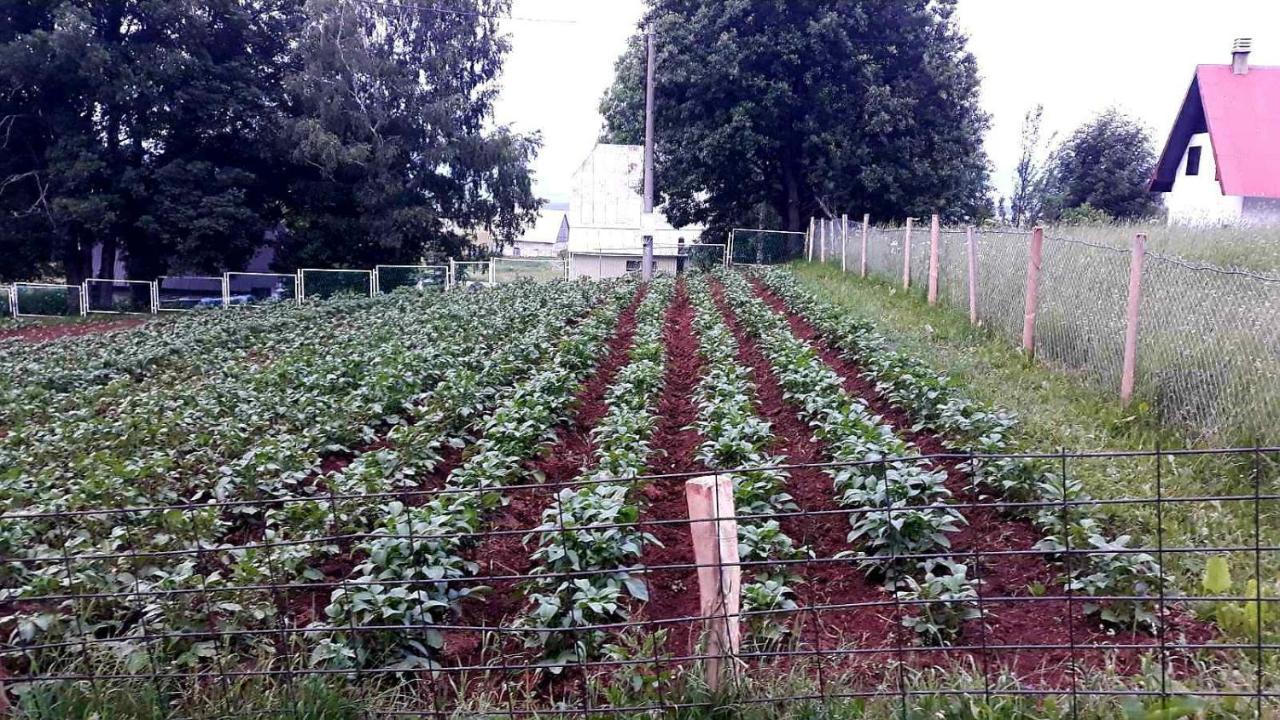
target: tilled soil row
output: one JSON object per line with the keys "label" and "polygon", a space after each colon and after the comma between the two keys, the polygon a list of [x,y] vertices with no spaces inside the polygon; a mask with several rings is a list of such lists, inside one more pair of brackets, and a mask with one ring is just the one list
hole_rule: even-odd
{"label": "tilled soil row", "polygon": [[[1106,646],[1157,646],[1158,638],[1144,632],[1105,630],[1085,614],[1082,600],[1036,600],[1037,595],[1060,596],[1066,594],[1059,571],[1038,554],[991,555],[1007,551],[1030,552],[1041,537],[1029,521],[1009,517],[989,508],[968,508],[962,511],[967,523],[950,536],[953,557],[969,564],[971,576],[981,580],[981,596],[1016,598],[1005,602],[984,601],[979,604],[986,621],[968,621],[959,644],[970,649],[926,652],[906,650],[906,655],[925,665],[972,659],[980,666],[1006,667],[1024,681],[1043,683],[1047,687],[1069,687],[1072,681],[1069,669],[1073,656],[1079,667],[1112,666],[1121,673],[1139,672],[1144,649]],[[863,374],[864,370],[828,344],[811,324],[790,310],[786,303],[757,282],[752,282],[757,295],[787,319],[793,333],[811,345],[842,378],[844,390],[864,400],[900,436],[912,442],[923,455],[947,452],[940,437],[929,430],[917,431],[909,414],[889,404]],[[827,635],[833,650],[859,634],[868,640],[880,634],[882,644],[894,644],[884,625],[896,626],[896,607],[882,610],[822,610],[824,624],[843,628],[842,632]],[[1212,628],[1182,613],[1170,610],[1164,635],[1167,643],[1203,643],[1213,638]],[[960,461],[934,461],[933,468],[947,473],[947,486],[958,502],[977,502],[980,494]],[[817,602],[837,603],[858,602],[864,593],[857,583],[846,583],[841,589],[830,593],[801,590],[801,606]],[[823,510],[831,508],[831,480],[823,474],[823,503],[804,489],[792,488],[803,510]],[[832,550],[851,548],[842,538],[839,544],[813,544],[818,557],[832,557]],[[849,523],[841,516],[824,516],[824,522],[847,534]],[[876,588],[881,595],[892,600],[892,594]],[[1094,649],[1080,649],[1089,645],[1104,646]],[[1038,650],[1045,645],[1062,647]],[[828,568],[843,567],[829,562]]]}
{"label": "tilled soil row", "polygon": [[[698,351],[698,339],[693,327],[694,309],[682,279],[678,284],[664,324],[663,335],[666,348],[664,386],[658,404],[659,421],[651,441],[654,453],[649,472],[656,475],[700,472],[708,469],[694,458],[703,439],[691,426],[699,417],[694,394],[703,373],[703,362]],[[651,524],[657,521],[684,521],[688,516],[684,487],[686,476],[654,480],[642,489],[645,505],[640,522],[643,530],[652,534],[661,545],[647,544],[641,563],[647,567],[691,564],[695,563],[688,525],[678,523]],[[637,615],[637,620],[658,620],[696,616],[699,610],[696,569],[655,571],[644,576],[650,598]],[[657,625],[668,633],[667,644],[674,654],[688,654],[697,635],[690,622]]]}
{"label": "tilled soil row", "polygon": [[[605,394],[620,369],[627,364],[636,326],[636,312],[647,290],[642,290],[619,316],[615,331],[593,376],[581,389],[574,401],[576,411],[570,424],[557,431],[557,440],[539,457],[527,463],[530,474],[541,473],[545,480],[540,486],[523,488],[506,493],[507,506],[496,512],[489,528],[502,534],[488,535],[463,555],[479,564],[481,577],[527,575],[531,568],[529,555],[533,548],[524,544],[525,532],[540,525],[542,512],[553,503],[557,493],[593,463],[595,447],[591,431],[608,410]],[[463,605],[462,620],[467,625],[507,629],[523,608],[525,596],[520,587],[522,580],[506,577],[500,580],[484,581],[492,589],[480,599]],[[480,632],[450,632],[447,638],[442,660],[449,666],[469,666],[483,664],[485,657],[484,638]],[[495,652],[518,653],[519,643],[509,635],[499,638]]]}

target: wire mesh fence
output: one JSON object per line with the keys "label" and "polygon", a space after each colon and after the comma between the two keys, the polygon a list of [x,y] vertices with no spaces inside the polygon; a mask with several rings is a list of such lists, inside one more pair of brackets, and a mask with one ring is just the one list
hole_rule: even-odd
{"label": "wire mesh fence", "polygon": [[[325,682],[367,700],[366,716],[635,716],[697,708],[770,706],[781,715],[835,709],[888,718],[955,700],[1013,699],[1040,710],[1036,717],[1114,716],[1122,703],[1138,702],[1154,714],[1191,703],[1235,717],[1270,718],[1280,707],[1280,498],[1280,447],[1196,451],[998,455],[942,454],[916,458],[954,476],[953,496],[937,506],[894,502],[848,507],[804,497],[781,511],[758,516],[717,495],[714,514],[702,517],[741,551],[741,560],[698,561],[693,520],[645,507],[654,487],[690,480],[692,473],[512,485],[484,490],[405,489],[371,494],[344,494],[319,485],[297,496],[217,498],[149,507],[47,505],[6,511],[3,517],[0,666],[6,701],[39,715],[39,703],[122,695],[184,699],[237,692],[254,680],[276,688],[254,712],[297,712],[296,697]],[[865,552],[867,538],[845,536],[864,516],[915,517],[933,510],[961,517],[947,542],[874,557]],[[1051,469],[1060,492],[1019,502],[993,500],[979,477],[1015,461]],[[1241,472],[1240,486],[1230,493],[1170,494],[1161,480],[1178,462],[1218,461]],[[1084,467],[1140,472],[1150,480],[1150,496],[1085,499],[1066,491]],[[602,516],[584,525],[565,524],[566,506],[583,488],[620,486],[636,513]],[[488,529],[459,536],[446,517],[432,515],[442,497],[484,492]],[[735,483],[753,472],[877,474],[892,460],[747,468],[720,474]],[[1133,536],[1102,543],[1076,532],[1083,512],[1101,510],[1134,523]],[[783,527],[799,546],[763,561],[755,528]],[[571,569],[548,571],[534,553],[551,546],[586,551]],[[599,551],[618,540],[641,545],[638,564]],[[705,602],[707,581],[721,598],[735,586],[728,577],[740,577],[742,604]],[[660,547],[653,535],[673,528],[686,539]],[[708,641],[716,628],[734,628],[723,647]],[[550,612],[560,602],[579,603],[577,614]],[[1139,578],[1130,574],[1138,565],[1156,570]],[[434,555],[443,547],[458,548],[454,558]]]}
{"label": "wire mesh fence", "polygon": [[[1274,322],[1280,307],[1280,277],[1193,264],[1148,251],[1142,270],[1135,385],[1138,397],[1197,441],[1273,440],[1280,425],[1280,323]],[[1034,329],[1035,356],[1069,371],[1101,390],[1115,391],[1121,387],[1131,251],[1061,235],[1044,237]],[[978,322],[1013,342],[1022,341],[1026,306],[1030,232],[977,230],[972,232],[975,273],[973,292]],[[928,223],[911,227],[868,227],[865,259],[868,275],[902,286],[905,272],[912,290],[923,295],[929,283],[931,241]],[[968,311],[970,298],[968,236],[965,230],[941,229],[938,238],[937,289],[940,303]],[[851,223],[846,236],[841,220],[815,220],[812,255],[857,274],[862,266],[861,223]]]}

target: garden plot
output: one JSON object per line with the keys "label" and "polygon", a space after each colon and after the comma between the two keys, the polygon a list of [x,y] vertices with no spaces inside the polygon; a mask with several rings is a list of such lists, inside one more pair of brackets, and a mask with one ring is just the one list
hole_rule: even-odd
{"label": "garden plot", "polygon": [[[1017,424],[1002,412],[978,405],[921,364],[887,350],[872,328],[848,323],[778,270],[746,276],[726,271],[653,281],[517,283],[468,292],[350,298],[149,325],[122,338],[72,338],[0,360],[23,374],[6,374],[0,443],[0,553],[0,663],[10,677],[162,676],[175,682],[199,681],[234,668],[391,682],[421,670],[456,694],[468,678],[499,698],[510,679],[542,682],[541,699],[597,694],[598,682],[632,680],[642,657],[667,663],[640,682],[646,693],[683,675],[700,653],[696,575],[688,539],[683,481],[696,473],[732,472],[744,575],[745,667],[795,669],[806,656],[876,687],[899,669],[992,664],[1027,682],[1059,690],[1071,682],[1063,661],[1132,673],[1164,633],[1203,643],[1214,631],[1189,615],[1134,596],[1161,592],[1165,575],[1154,557],[1127,549],[1080,493],[1046,461],[918,457],[1006,451]],[[994,494],[1029,507],[998,511],[988,506]]]}

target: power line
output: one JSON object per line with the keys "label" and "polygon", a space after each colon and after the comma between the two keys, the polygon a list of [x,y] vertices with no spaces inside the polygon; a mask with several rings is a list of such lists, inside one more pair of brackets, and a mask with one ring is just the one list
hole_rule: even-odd
{"label": "power line", "polygon": [[566,19],[506,15],[493,13],[486,13],[408,2],[394,2],[390,0],[352,0],[359,3],[376,6],[400,9],[433,12],[440,14],[465,17],[482,17],[491,19],[552,24],[574,25],[578,24],[576,20]]}

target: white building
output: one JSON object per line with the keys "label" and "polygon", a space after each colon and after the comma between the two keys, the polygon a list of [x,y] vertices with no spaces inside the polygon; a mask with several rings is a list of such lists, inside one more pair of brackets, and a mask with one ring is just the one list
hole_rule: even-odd
{"label": "white building", "polygon": [[[596,145],[572,176],[569,217],[570,233],[569,248],[572,253],[596,253],[638,255],[641,251],[641,220],[643,212],[643,146],[601,144]],[[694,243],[705,228],[701,226],[673,227],[662,212],[655,210],[653,231],[656,253],[673,253],[682,239],[687,245]]]}
{"label": "white building", "polygon": [[1170,224],[1280,224],[1280,67],[1249,67],[1249,40],[1236,40],[1231,65],[1199,65],[1157,165],[1150,190],[1163,193]]}
{"label": "white building", "polygon": [[509,251],[510,257],[536,258],[541,257],[558,257],[568,249],[570,229],[567,213],[562,210],[544,209],[539,211],[538,217],[533,226],[529,228],[517,239],[512,242]]}

